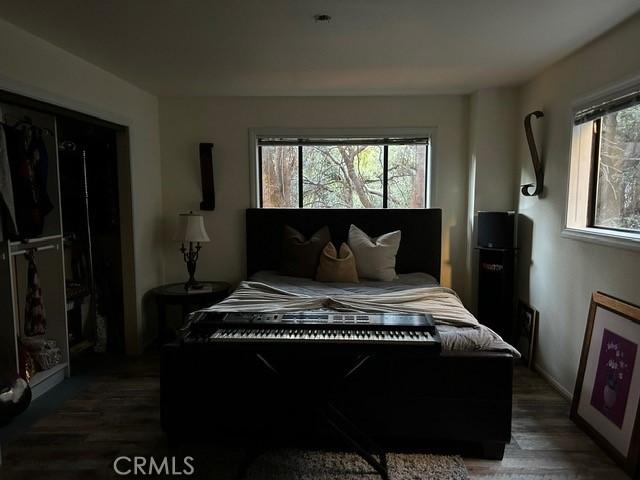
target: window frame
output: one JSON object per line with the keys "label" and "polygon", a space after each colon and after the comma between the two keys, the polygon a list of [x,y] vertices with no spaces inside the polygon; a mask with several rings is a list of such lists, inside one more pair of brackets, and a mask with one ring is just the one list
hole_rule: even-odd
{"label": "window frame", "polygon": [[591,162],[589,170],[589,188],[587,210],[587,221],[586,226],[592,228],[604,228],[595,224],[598,181],[600,165],[601,142],[602,126],[602,117],[593,120],[593,128],[596,130],[592,132]]}
{"label": "window frame", "polygon": [[[636,251],[640,251],[640,231],[625,229],[620,229],[595,225],[595,203],[597,199],[597,189],[601,127],[601,116],[594,118],[584,123],[589,123],[598,120],[598,135],[594,134],[589,161],[589,178],[585,221],[583,225],[574,225],[576,218],[569,213],[586,207],[579,205],[578,195],[575,191],[578,173],[573,171],[581,161],[574,159],[574,151],[576,139],[576,128],[579,124],[574,123],[577,116],[587,110],[609,103],[613,103],[617,99],[640,91],[640,75],[609,86],[572,102],[571,116],[568,120],[569,128],[569,143],[567,175],[564,208],[564,220],[560,236],[564,238]],[[595,144],[597,140],[597,149]]]}
{"label": "window frame", "polygon": [[[327,138],[361,139],[410,138],[429,138],[427,149],[425,188],[425,208],[431,208],[435,194],[435,160],[437,128],[433,127],[409,127],[405,128],[355,128],[351,129],[301,128],[249,128],[249,137],[251,192],[250,204],[252,208],[262,208],[261,159],[261,154],[258,143],[261,138],[301,138],[307,140]],[[385,161],[384,169],[383,190],[383,208],[387,208],[386,190],[387,186],[387,166]],[[302,162],[298,162],[298,184],[299,192],[303,192],[301,185],[303,181],[302,172]],[[303,197],[299,195],[298,206],[294,208],[302,208]],[[303,145],[299,145],[298,158],[302,158],[301,150]],[[385,155],[389,147],[385,144]]]}

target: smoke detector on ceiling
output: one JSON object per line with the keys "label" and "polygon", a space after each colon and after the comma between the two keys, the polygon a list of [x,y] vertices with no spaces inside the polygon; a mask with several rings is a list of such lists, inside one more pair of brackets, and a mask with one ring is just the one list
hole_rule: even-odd
{"label": "smoke detector on ceiling", "polygon": [[313,16],[316,23],[320,23],[321,22],[326,23],[330,22],[332,18],[330,15],[324,14],[317,14]]}

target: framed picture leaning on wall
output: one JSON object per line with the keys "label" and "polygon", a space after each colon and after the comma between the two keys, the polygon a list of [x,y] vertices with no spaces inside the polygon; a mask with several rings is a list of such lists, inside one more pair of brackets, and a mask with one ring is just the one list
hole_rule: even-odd
{"label": "framed picture leaning on wall", "polygon": [[640,385],[640,307],[596,291],[592,296],[570,416],[573,421],[582,428],[635,479],[640,475],[638,464],[640,453],[640,417],[639,413]]}
{"label": "framed picture leaning on wall", "polygon": [[536,335],[536,327],[538,319],[538,311],[526,303],[521,300],[518,302],[517,315],[517,322],[516,329],[517,333],[516,342],[516,347],[520,353],[522,363],[530,368],[533,366],[533,359]]}

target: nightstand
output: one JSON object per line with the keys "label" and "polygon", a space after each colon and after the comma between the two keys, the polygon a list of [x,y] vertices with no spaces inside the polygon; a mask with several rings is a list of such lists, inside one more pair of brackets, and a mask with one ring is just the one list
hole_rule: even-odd
{"label": "nightstand", "polygon": [[182,309],[182,320],[184,320],[188,314],[194,311],[211,305],[219,302],[227,296],[231,287],[229,283],[212,281],[198,282],[202,288],[185,290],[185,283],[177,283],[164,285],[154,288],[150,293],[155,296],[158,310],[158,332],[160,343],[163,344],[167,341],[166,307],[169,305],[179,305]]}

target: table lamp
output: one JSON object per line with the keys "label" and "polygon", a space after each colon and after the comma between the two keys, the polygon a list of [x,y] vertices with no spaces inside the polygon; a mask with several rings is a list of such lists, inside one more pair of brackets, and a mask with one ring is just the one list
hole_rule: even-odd
{"label": "table lamp", "polygon": [[[200,243],[209,242],[210,240],[204,225],[203,216],[190,212],[187,214],[179,214],[179,222],[177,240],[181,242],[181,250],[189,274],[189,278],[185,285],[185,290],[202,288],[196,281],[194,277],[196,265],[201,247]],[[188,248],[185,246],[188,242]]]}

